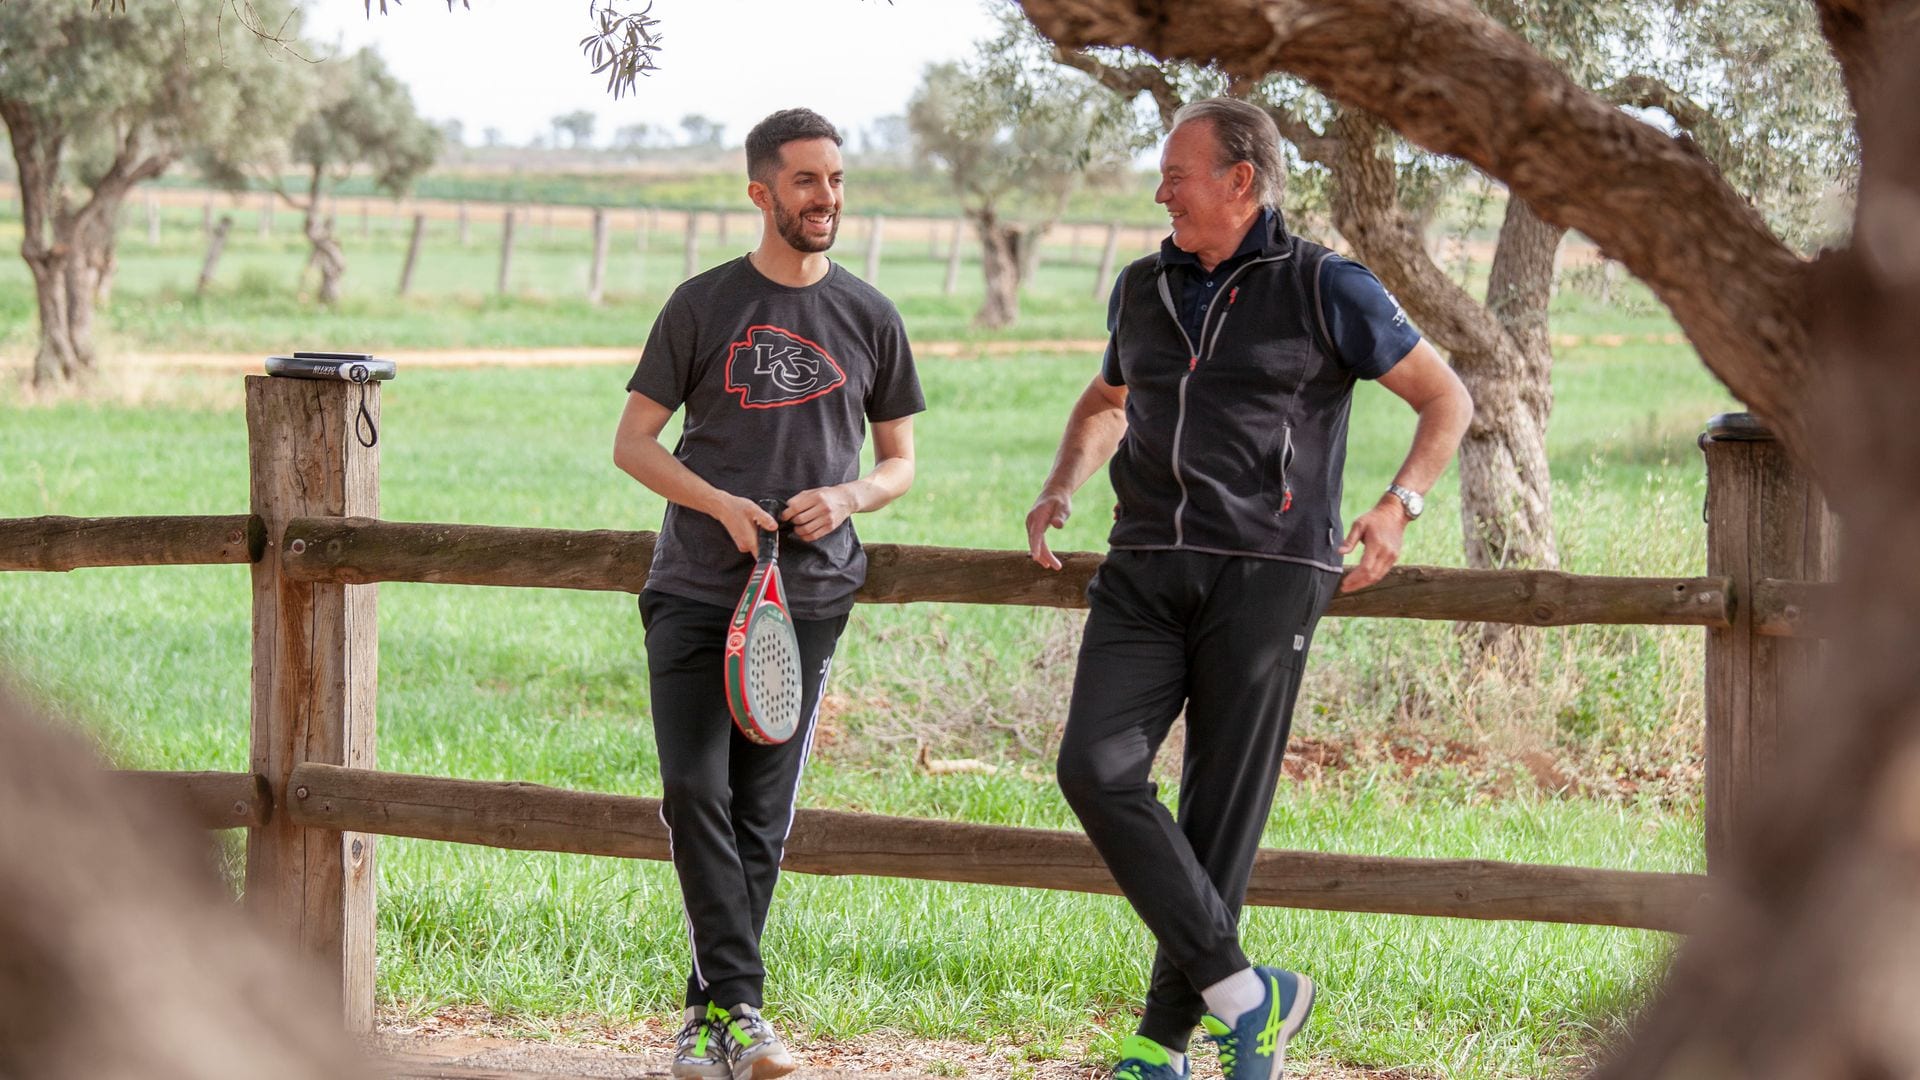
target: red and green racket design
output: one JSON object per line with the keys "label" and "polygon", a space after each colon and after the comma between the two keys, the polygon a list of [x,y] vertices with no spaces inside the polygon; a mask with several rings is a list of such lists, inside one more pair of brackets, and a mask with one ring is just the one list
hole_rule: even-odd
{"label": "red and green racket design", "polygon": [[[725,661],[727,700],[736,725],[749,741],[769,745],[784,743],[793,736],[800,722],[802,690],[800,657],[778,565],[778,531],[761,532],[757,562],[728,627]],[[776,500],[760,500],[760,505],[777,519],[785,506]]]}

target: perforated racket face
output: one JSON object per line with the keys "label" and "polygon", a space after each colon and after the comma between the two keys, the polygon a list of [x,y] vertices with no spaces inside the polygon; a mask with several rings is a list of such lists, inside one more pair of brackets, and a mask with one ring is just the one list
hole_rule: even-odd
{"label": "perforated racket face", "polygon": [[801,667],[797,641],[783,612],[771,606],[761,606],[751,618],[746,634],[743,680],[748,723],[741,728],[749,738],[766,743],[782,743],[792,737],[799,723],[801,708]]}

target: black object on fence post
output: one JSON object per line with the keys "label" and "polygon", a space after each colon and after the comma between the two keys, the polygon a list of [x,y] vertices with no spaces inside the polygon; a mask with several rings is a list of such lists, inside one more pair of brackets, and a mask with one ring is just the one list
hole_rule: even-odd
{"label": "black object on fence post", "polygon": [[1820,493],[1764,425],[1749,413],[1732,413],[1712,418],[1700,440],[1706,463],[1707,573],[1730,578],[1732,626],[1707,631],[1705,690],[1705,814],[1709,871],[1723,868],[1742,835],[1756,794],[1772,776],[1783,745],[1816,735],[1793,728],[1795,718],[1805,715],[1806,695],[1817,677],[1825,645],[1819,638],[1782,636],[1768,618],[1781,583],[1826,582],[1837,576],[1839,538],[1837,521]]}
{"label": "black object on fence post", "polygon": [[515,224],[515,210],[509,206],[504,212],[500,263],[496,292],[501,295],[506,295],[509,290],[510,268],[513,247]]}
{"label": "black object on fence post", "polygon": [[409,243],[398,287],[398,295],[404,297],[409,295],[426,225],[425,213],[414,213]]}
{"label": "black object on fence post", "polygon": [[[253,565],[251,769],[268,780],[277,807],[289,808],[310,794],[289,784],[295,766],[310,762],[374,769],[377,653],[376,586],[294,582],[283,577],[282,548],[286,524],[296,517],[378,517],[378,446],[364,446],[354,431],[363,406],[378,426],[379,383],[252,376],[246,380],[251,512],[264,528],[265,552]],[[375,836],[297,825],[290,813],[278,810],[247,835],[245,902],[264,925],[338,980],[345,1025],[352,1032],[368,1032],[372,1026],[375,919]]]}

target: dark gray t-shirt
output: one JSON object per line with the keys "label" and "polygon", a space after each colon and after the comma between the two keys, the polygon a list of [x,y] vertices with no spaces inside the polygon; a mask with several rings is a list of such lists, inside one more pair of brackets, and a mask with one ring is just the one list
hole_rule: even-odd
{"label": "dark gray t-shirt", "polygon": [[[885,422],[921,412],[925,405],[902,321],[895,307],[880,292],[835,264],[820,281],[801,289],[774,283],[741,257],[690,279],[676,289],[656,320],[628,389],[687,415],[674,457],[718,489],[751,499],[788,497],[808,489],[848,482],[858,478],[866,421]],[[723,525],[706,514],[669,504],[656,546],[647,588],[727,607],[734,605],[751,572],[754,558],[738,552]],[[831,618],[850,611],[867,566],[851,518],[833,533],[809,544],[783,532],[780,562],[792,615],[806,619]]]}

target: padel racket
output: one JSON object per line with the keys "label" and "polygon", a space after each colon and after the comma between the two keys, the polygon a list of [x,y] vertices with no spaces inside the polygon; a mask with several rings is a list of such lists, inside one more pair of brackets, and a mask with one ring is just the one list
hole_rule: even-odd
{"label": "padel racket", "polygon": [[[744,736],[757,744],[772,745],[787,742],[799,726],[802,694],[801,661],[778,565],[778,530],[760,533],[757,563],[731,619],[726,642],[725,675],[728,705],[735,723]],[[765,498],[758,504],[778,521],[785,504]]]}

